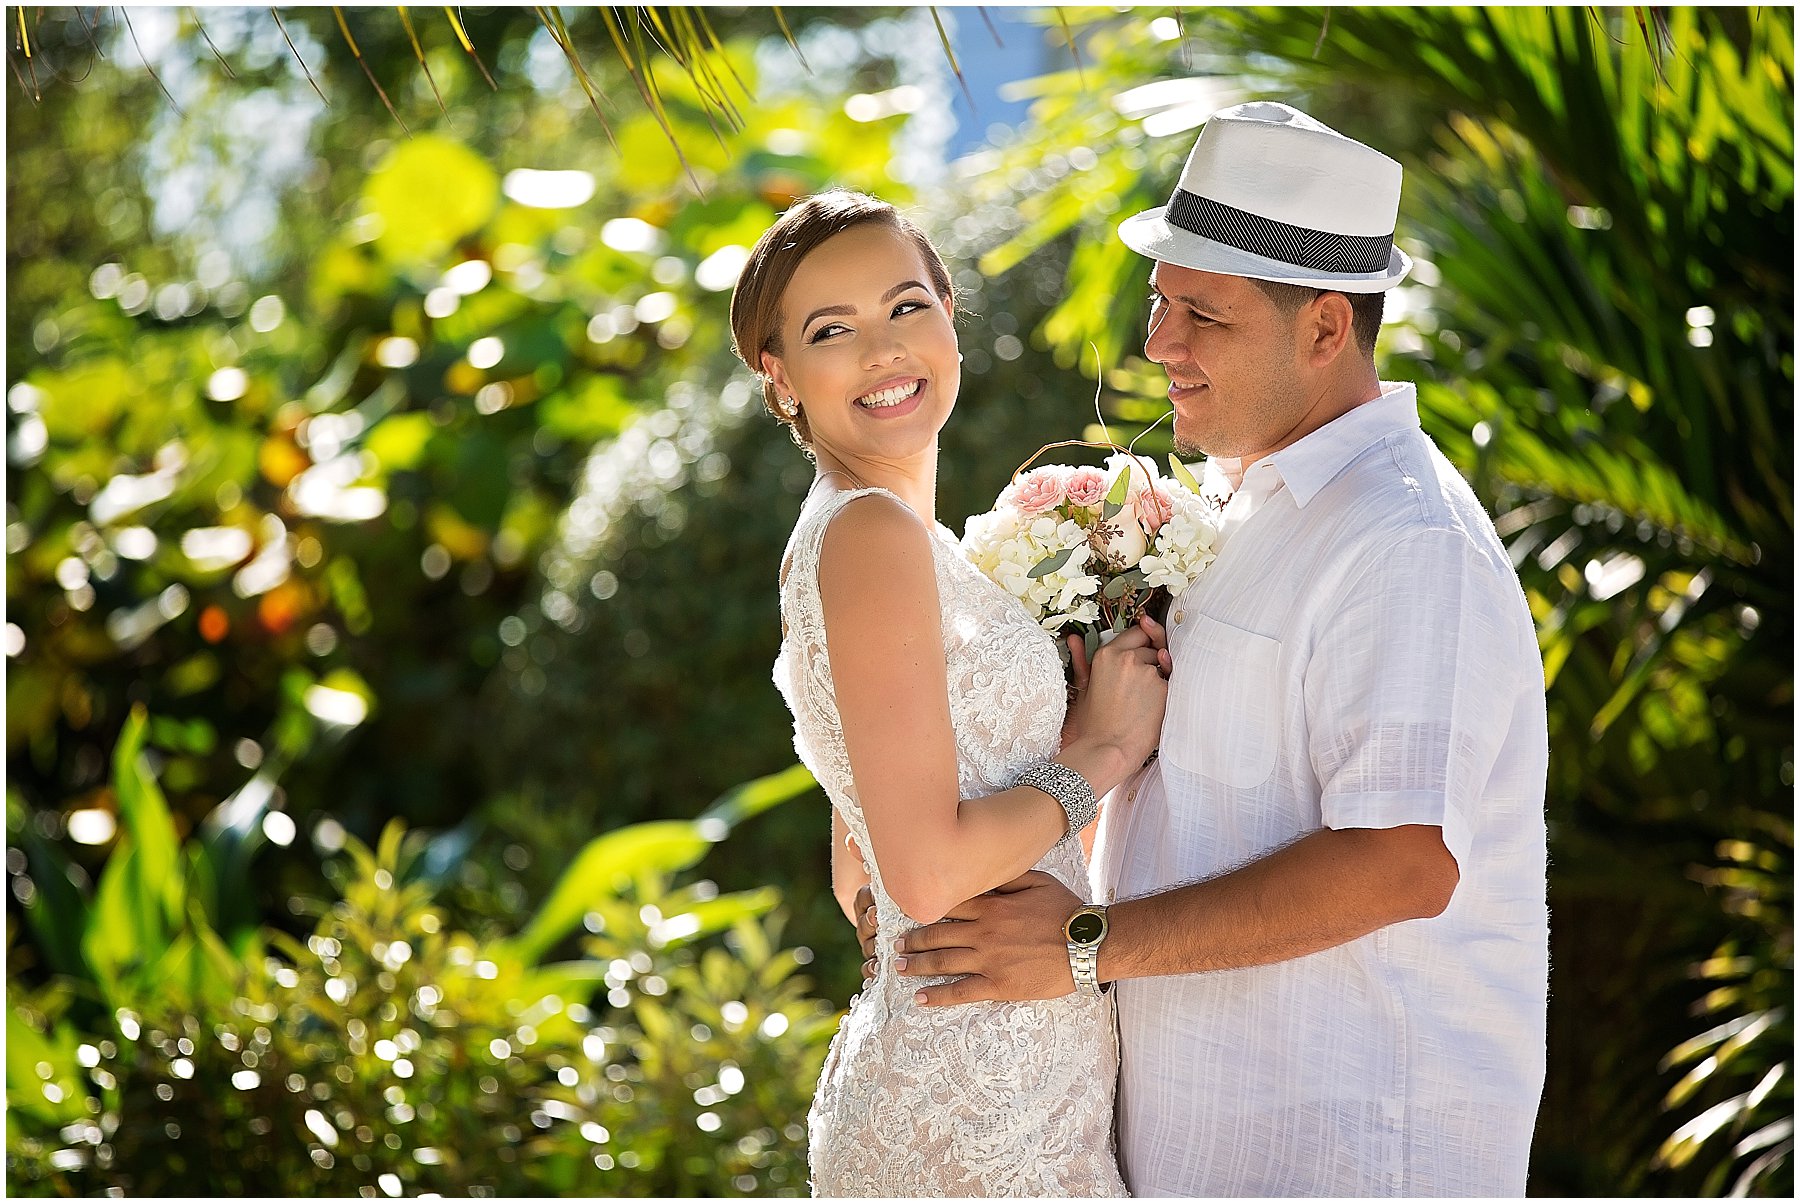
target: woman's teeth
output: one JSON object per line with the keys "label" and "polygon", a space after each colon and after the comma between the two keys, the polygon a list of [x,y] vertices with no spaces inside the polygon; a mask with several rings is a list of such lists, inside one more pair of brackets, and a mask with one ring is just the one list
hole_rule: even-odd
{"label": "woman's teeth", "polygon": [[922,382],[916,380],[908,384],[896,386],[859,398],[856,403],[865,408],[887,408],[898,404],[914,395],[918,390]]}

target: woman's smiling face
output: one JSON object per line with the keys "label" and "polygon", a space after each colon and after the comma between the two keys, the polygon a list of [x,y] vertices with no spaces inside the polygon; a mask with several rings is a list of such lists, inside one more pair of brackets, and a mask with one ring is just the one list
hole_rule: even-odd
{"label": "woman's smiling face", "polygon": [[934,451],[936,436],[950,415],[960,384],[959,356],[948,299],[937,296],[918,246],[902,232],[881,223],[864,223],[822,242],[797,268],[781,298],[781,354],[763,353],[763,367],[782,396],[797,400],[807,416],[813,447],[850,467],[859,462],[896,462]]}

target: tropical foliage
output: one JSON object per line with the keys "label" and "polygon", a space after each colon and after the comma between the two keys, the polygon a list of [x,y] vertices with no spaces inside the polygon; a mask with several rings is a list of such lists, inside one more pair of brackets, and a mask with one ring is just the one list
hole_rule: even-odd
{"label": "tropical foliage", "polygon": [[820,996],[841,1005],[855,987],[856,954],[824,880],[824,813],[802,774],[762,783],[695,820],[704,800],[792,761],[787,719],[767,678],[779,633],[770,586],[808,465],[755,410],[726,338],[724,299],[747,245],[789,198],[840,182],[920,205],[965,289],[963,403],[945,439],[939,509],[957,526],[1045,439],[1082,433],[1097,362],[1115,435],[1160,416],[1158,372],[1139,357],[1141,265],[1110,233],[1120,216],[1163,201],[1205,113],[1250,95],[1291,100],[1402,158],[1416,286],[1396,292],[1380,352],[1386,376],[1419,380],[1427,426],[1496,513],[1540,625],[1552,717],[1552,1065],[1531,1174],[1535,1193],[1789,1193],[1792,1180],[1792,23],[1788,10],[1057,9],[1035,33],[1067,66],[1030,82],[1031,118],[1011,139],[931,175],[951,80],[934,12],[803,10],[448,10],[458,16],[244,10],[13,10],[9,57],[24,88],[8,107],[8,1184],[27,1193],[344,1190],[773,1194],[804,1189],[794,1131],[830,1022],[776,946],[777,887],[790,941],[816,948]]}
{"label": "tropical foliage", "polygon": [[[722,894],[708,879],[676,883],[739,820],[811,783],[793,774],[752,785],[698,819],[627,826],[589,842],[524,930],[486,939],[454,928],[434,898],[461,853],[454,841],[413,839],[393,820],[373,851],[351,836],[331,867],[337,898],[292,901],[314,927],[301,940],[277,928],[220,929],[206,890],[236,850],[206,840],[178,849],[169,813],[141,750],[148,723],[140,709],[126,722],[112,782],[127,824],[92,899],[35,897],[38,942],[66,971],[41,991],[15,991],[7,1032],[8,1181],[31,1194],[286,1195],[303,1183],[324,1194],[795,1195],[805,1193],[803,1117],[836,1015],[795,973],[811,951],[779,948],[774,890]],[[38,866],[39,880],[57,881],[53,866]]]}

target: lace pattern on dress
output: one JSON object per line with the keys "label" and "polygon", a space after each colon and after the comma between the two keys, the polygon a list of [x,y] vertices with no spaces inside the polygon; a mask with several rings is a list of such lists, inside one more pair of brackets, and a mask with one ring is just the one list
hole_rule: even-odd
{"label": "lace pattern on dress", "polygon": [[[864,853],[878,914],[878,976],[855,998],[833,1042],[808,1122],[814,1194],[837,1196],[1120,1196],[1126,1194],[1113,1157],[1112,1124],[1117,1065],[1109,998],[1074,995],[1047,1001],[920,1008],[912,996],[927,980],[900,978],[891,968],[896,939],[916,926],[890,899],[872,859],[836,705],[818,585],[819,558],[830,520],[856,497],[886,490],[866,489],[810,496],[790,540],[780,598],[785,635],[773,676],[795,718],[795,747]],[[938,525],[931,536],[961,798],[1009,789],[1022,767],[1057,753],[1064,716],[1064,678],[1054,641],[1017,603],[967,562],[950,531]],[[1087,898],[1087,866],[1077,841],[1053,848],[1037,865]]]}

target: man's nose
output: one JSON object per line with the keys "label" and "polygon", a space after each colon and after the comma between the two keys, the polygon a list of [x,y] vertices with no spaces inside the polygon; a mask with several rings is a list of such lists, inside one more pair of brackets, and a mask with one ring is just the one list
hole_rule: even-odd
{"label": "man's nose", "polygon": [[1152,361],[1163,364],[1187,358],[1185,345],[1176,335],[1172,325],[1168,320],[1169,312],[1165,308],[1162,313],[1152,312],[1144,344],[1146,357]]}

